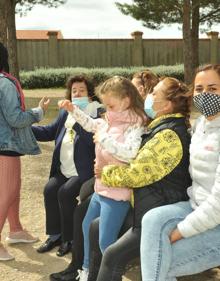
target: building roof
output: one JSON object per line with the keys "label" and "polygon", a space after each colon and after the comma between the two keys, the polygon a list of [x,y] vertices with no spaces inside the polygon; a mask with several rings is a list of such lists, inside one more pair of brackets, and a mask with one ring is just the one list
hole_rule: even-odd
{"label": "building roof", "polygon": [[48,32],[58,32],[58,34],[57,38],[59,39],[63,39],[63,36],[61,31],[59,30],[16,30],[16,33],[17,39],[48,39]]}

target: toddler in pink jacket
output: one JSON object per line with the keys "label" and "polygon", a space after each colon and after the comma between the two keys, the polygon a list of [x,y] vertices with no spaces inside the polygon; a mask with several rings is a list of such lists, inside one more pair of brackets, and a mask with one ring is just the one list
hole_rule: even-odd
{"label": "toddler in pink jacket", "polygon": [[[74,99],[72,102],[65,100],[59,102],[59,106],[71,112],[74,118],[85,130],[95,133],[94,139],[96,143],[96,169],[101,170],[105,165],[114,164],[126,165],[131,160],[136,157],[138,151],[141,143],[141,137],[144,131],[144,123],[146,123],[146,119],[144,111],[144,102],[135,86],[126,78],[116,76],[104,82],[98,89],[98,94],[106,110],[104,118],[94,119],[84,113],[74,104]],[[89,259],[89,228],[92,222],[95,218],[100,217],[99,232],[99,243],[102,253],[111,244],[116,241],[119,232],[130,206],[131,190],[127,188],[115,188],[106,186],[102,184],[98,177],[95,182],[95,192],[92,197],[85,217],[83,223],[84,247],[84,255],[83,270],[80,274],[80,280],[86,281],[88,277]]]}

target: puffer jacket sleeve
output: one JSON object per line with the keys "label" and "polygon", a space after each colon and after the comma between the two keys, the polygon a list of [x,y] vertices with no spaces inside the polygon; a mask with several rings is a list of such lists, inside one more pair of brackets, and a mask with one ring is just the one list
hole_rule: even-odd
{"label": "puffer jacket sleeve", "polygon": [[116,158],[121,161],[128,162],[136,157],[137,154],[141,144],[142,139],[142,135],[144,132],[144,127],[142,126],[130,126],[124,134],[125,138],[125,140],[123,143],[119,142],[106,132],[100,132],[99,137],[99,142],[103,149],[104,149],[114,156]]}
{"label": "puffer jacket sleeve", "polygon": [[70,113],[76,121],[79,124],[88,132],[92,132],[94,133],[96,131],[97,127],[102,121],[104,122],[104,120],[100,119],[101,118],[95,119],[94,119],[87,114],[85,113],[77,107],[75,107],[74,111],[70,112]]}
{"label": "puffer jacket sleeve", "polygon": [[164,130],[159,132],[142,147],[139,151],[136,158],[129,163],[129,165],[124,166],[108,165],[103,168],[101,177],[102,183],[108,186],[117,187],[122,187],[126,186],[132,188],[136,188],[146,186],[158,181],[167,175],[179,164],[181,160],[183,155],[183,151],[182,144],[180,140],[178,135],[173,131],[169,129]]}
{"label": "puffer jacket sleeve", "polygon": [[181,233],[183,237],[189,237],[203,232],[209,229],[211,229],[215,227],[220,224],[220,156],[218,162],[219,164],[216,170],[216,173],[215,182],[211,193],[204,202],[200,205],[182,221],[178,224],[178,228]]}

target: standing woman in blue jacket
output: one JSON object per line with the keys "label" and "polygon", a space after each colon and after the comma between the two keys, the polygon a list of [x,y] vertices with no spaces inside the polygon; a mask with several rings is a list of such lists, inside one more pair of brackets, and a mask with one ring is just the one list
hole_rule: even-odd
{"label": "standing woman in blue jacket", "polygon": [[[38,141],[51,141],[55,140],[55,148],[53,154],[49,180],[44,189],[44,197],[46,216],[46,234],[50,236],[37,250],[40,254],[49,251],[55,247],[60,246],[57,252],[57,256],[62,256],[69,252],[71,248],[71,243],[73,235],[73,216],[74,210],[77,204],[77,198],[82,184],[94,175],[93,170],[95,156],[94,151],[93,134],[85,131],[66,110],[60,110],[58,117],[51,125],[43,126],[33,127],[33,131]],[[66,98],[70,100],[88,114],[93,117],[97,117],[97,112],[101,105],[94,96],[94,87],[83,75],[71,77],[67,83],[67,89]]]}
{"label": "standing woman in blue jacket", "polygon": [[[0,211],[0,235],[1,233],[6,219],[8,219],[10,230],[9,236],[5,239],[9,244],[21,242],[26,243],[36,242],[38,239],[34,237],[25,230],[23,229],[19,217],[20,189],[21,187],[21,171],[20,156],[26,154],[39,154],[40,150],[31,129],[32,124],[41,120],[43,116],[43,111],[47,109],[49,102],[45,97],[40,102],[38,107],[25,111],[24,96],[20,84],[16,78],[9,74],[8,55],[8,51],[1,42],[0,44],[0,129]],[[15,259],[0,242],[0,261],[5,261]]]}

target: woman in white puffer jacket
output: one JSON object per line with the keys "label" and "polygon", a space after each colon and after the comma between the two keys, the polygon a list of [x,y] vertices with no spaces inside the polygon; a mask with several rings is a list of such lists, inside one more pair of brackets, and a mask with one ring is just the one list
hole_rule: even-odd
{"label": "woman in white puffer jacket", "polygon": [[191,199],[187,202],[182,202],[153,209],[145,214],[142,221],[141,256],[142,281],[175,281],[177,276],[181,276],[195,274],[220,265],[220,159],[220,65],[208,65],[198,70],[195,78],[193,92],[193,100],[195,105],[202,115],[195,124],[190,149],[190,172],[192,179],[192,186],[188,188],[188,194]]}

